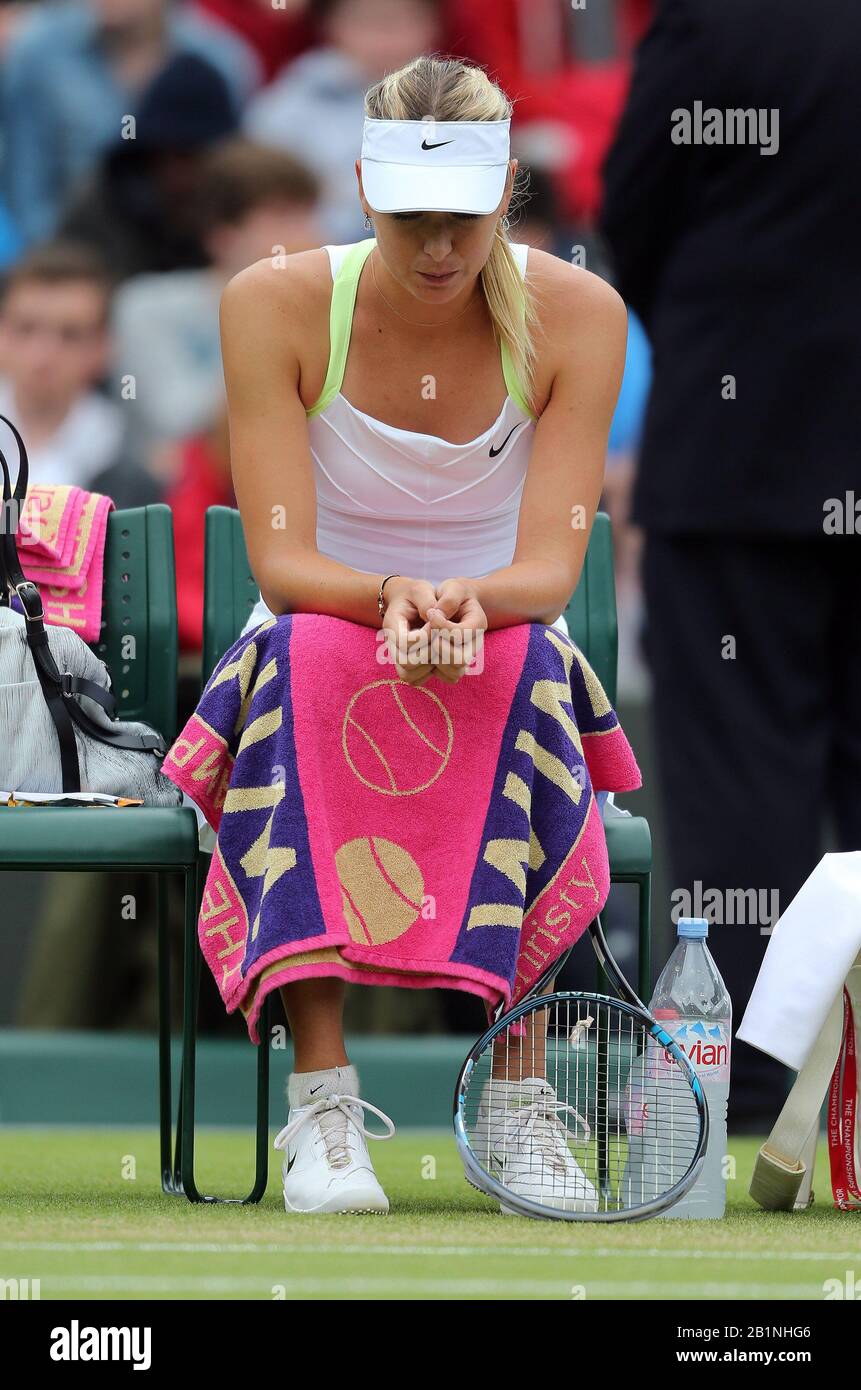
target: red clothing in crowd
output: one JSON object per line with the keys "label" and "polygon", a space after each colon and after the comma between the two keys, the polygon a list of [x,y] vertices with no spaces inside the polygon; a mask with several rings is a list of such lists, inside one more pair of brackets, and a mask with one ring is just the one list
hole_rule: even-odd
{"label": "red clothing in crowd", "polygon": [[[563,126],[570,134],[571,151],[556,174],[562,215],[576,221],[593,219],[601,200],[600,170],[619,119],[628,88],[628,57],[650,21],[654,0],[614,0],[616,55],[598,63],[577,54],[577,12],[568,0],[444,0],[440,7],[440,50],[481,64],[516,102],[513,130],[548,121]],[[255,0],[196,0],[198,7],[242,35],[258,54],[267,82],[291,60],[324,38],[308,17],[307,7],[299,4],[291,10],[272,8]]]}
{"label": "red clothing in crowd", "polygon": [[269,81],[282,66],[310,46],[314,38],[313,29],[301,5],[293,12],[258,3],[254,0],[197,0],[198,7],[237,32],[253,47],[262,65],[265,81]]}
{"label": "red clothing in crowd", "polygon": [[620,0],[616,16],[616,35],[619,57],[599,63],[581,60],[571,48],[577,37],[577,14],[559,0],[457,0],[449,12],[455,52],[484,66],[516,103],[512,129],[513,134],[531,124],[555,122],[567,127],[573,137],[571,154],[556,174],[562,213],[574,220],[593,220],[601,201],[600,171],[627,96],[630,51],[649,21],[652,0]]}
{"label": "red clothing in crowd", "polygon": [[235,507],[236,503],[229,473],[223,473],[206,438],[196,437],[181,444],[181,470],[179,478],[165,498],[173,513],[178,619],[179,647],[181,651],[201,652],[203,643],[204,551],[206,510],[210,506],[219,505]]}

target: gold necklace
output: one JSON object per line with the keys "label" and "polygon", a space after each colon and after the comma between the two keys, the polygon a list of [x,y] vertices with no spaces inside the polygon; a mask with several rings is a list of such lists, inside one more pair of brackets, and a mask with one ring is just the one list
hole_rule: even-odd
{"label": "gold necklace", "polygon": [[375,264],[372,255],[371,263],[372,276],[376,289],[386,306],[397,316],[412,326],[431,327],[441,327],[446,326],[463,316],[472,305],[472,298],[466,306],[449,320],[438,323],[422,323],[410,320],[391,305],[382,292],[377,281],[375,270]]}

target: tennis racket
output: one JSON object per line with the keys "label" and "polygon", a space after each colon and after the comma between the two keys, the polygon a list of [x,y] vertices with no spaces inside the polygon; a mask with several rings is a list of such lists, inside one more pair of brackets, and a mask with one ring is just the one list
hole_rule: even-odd
{"label": "tennis racket", "polygon": [[643,1219],[665,1212],[690,1189],[702,1169],[708,1137],[708,1111],[702,1087],[688,1058],[635,994],[610,953],[598,917],[589,928],[594,949],[619,999],[596,993],[572,992],[541,993],[558,973],[571,951],[556,961],[515,1008],[498,1016],[472,1049],[458,1076],[454,1102],[454,1130],[468,1181],[481,1192],[498,1199],[504,1212],[538,1218],[606,1222]]}

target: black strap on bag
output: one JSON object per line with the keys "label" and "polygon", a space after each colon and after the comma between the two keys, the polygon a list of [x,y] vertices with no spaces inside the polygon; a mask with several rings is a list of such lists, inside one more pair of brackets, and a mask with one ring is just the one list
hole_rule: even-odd
{"label": "black strap on bag", "polygon": [[150,752],[162,757],[166,751],[166,743],[156,731],[132,731],[106,728],[96,724],[79,704],[76,697],[83,696],[97,702],[112,720],[116,719],[116,700],[110,691],[88,679],[60,671],[51,652],[44,624],[44,614],[39,588],[22,572],[15,538],[27,490],[29,471],[27,452],[22,437],[12,422],[0,413],[0,418],[12,432],[19,450],[19,468],[14,491],[5,455],[0,449],[0,465],[3,475],[3,503],[0,530],[0,606],[10,606],[10,594],[16,592],[24,612],[26,640],[31,653],[42,692],[56,729],[59,743],[63,792],[80,792],[80,770],[74,726],[95,739],[125,749]]}

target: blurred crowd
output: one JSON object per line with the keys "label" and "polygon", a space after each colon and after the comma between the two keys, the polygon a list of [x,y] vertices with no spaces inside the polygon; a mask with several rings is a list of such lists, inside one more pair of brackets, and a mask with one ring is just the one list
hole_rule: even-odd
{"label": "blurred crowd", "polygon": [[[218,303],[226,280],[256,259],[366,237],[354,173],[367,86],[423,52],[451,53],[483,64],[515,100],[512,151],[531,172],[527,195],[513,217],[512,237],[608,273],[594,225],[600,197],[600,171],[624,102],[631,51],[648,21],[650,0],[590,0],[588,7],[543,0],[54,0],[0,6],[0,412],[14,418],[29,445],[33,481],[75,484],[109,494],[119,507],[166,501],[174,512],[181,649],[187,661],[199,655],[202,638],[203,519],[207,505],[233,504],[218,331]],[[648,384],[648,346],[635,320],[623,397],[614,423],[606,502],[622,520]],[[624,588],[630,550],[620,530],[621,583]]]}

